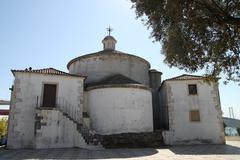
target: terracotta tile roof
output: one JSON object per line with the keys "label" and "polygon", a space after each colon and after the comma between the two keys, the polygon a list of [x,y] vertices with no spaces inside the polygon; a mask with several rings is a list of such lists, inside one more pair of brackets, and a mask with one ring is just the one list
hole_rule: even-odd
{"label": "terracotta tile roof", "polygon": [[163,85],[166,81],[177,81],[192,80],[204,80],[204,77],[202,76],[192,75],[186,74],[182,74],[182,75],[167,79],[162,82],[161,85],[158,90],[162,90],[161,89]]}
{"label": "terracotta tile roof", "polygon": [[9,115],[9,110],[7,109],[0,109],[0,115]]}
{"label": "terracotta tile roof", "polygon": [[182,75],[168,79],[164,80],[165,81],[180,80],[195,80],[204,79],[204,77],[202,76],[192,75],[186,74],[184,74]]}
{"label": "terracotta tile roof", "polygon": [[15,72],[31,73],[45,74],[54,75],[68,76],[81,77],[87,77],[85,76],[77,75],[64,72],[53,68],[48,68],[40,69],[32,70],[30,67],[29,69],[21,70],[11,70],[14,76],[15,74]]}

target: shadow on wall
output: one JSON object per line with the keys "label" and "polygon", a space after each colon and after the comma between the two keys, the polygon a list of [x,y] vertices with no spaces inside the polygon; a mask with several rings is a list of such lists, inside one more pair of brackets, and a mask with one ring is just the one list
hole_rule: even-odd
{"label": "shadow on wall", "polygon": [[68,148],[70,149],[46,149],[32,150],[28,149],[8,150],[0,149],[0,159],[10,159],[18,157],[18,159],[51,159],[55,160],[56,159],[60,160],[73,159],[103,159],[122,158],[120,159],[127,158],[135,158],[139,157],[150,156],[154,154],[157,154],[158,152],[157,150],[152,148],[136,149],[114,149],[94,150],[89,150],[73,148]]}
{"label": "shadow on wall", "polygon": [[234,154],[240,155],[240,148],[236,146],[228,145],[194,145],[184,146],[180,145],[178,146],[174,146],[170,148],[171,151],[176,154],[181,155],[214,155],[216,154],[221,155],[225,155]]}

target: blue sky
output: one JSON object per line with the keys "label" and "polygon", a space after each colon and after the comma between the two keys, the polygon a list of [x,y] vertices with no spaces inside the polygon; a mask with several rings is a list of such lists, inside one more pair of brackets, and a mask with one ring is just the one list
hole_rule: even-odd
{"label": "blue sky", "polygon": [[[146,28],[139,18],[137,21],[134,9],[131,9],[131,5],[130,0],[90,0],[86,1],[80,0],[0,0],[0,92],[0,99],[10,99],[10,93],[9,89],[13,82],[13,76],[10,71],[12,69],[24,69],[31,66],[34,69],[49,67],[53,67],[67,72],[66,64],[74,57],[102,50],[102,46],[101,41],[107,34],[106,28],[110,25],[115,30],[111,33],[118,41],[116,49],[122,51],[140,56],[144,58],[150,62],[152,67],[163,72],[162,78],[164,79],[186,73],[176,68],[169,68],[163,61],[164,57],[160,54],[161,50],[161,43],[152,43],[153,39],[149,37],[151,31]],[[220,90],[222,109],[225,116],[229,116],[228,107],[233,107],[235,116],[240,119],[240,88],[237,84],[231,83],[224,85],[220,82]],[[200,74],[204,72],[193,73]]]}

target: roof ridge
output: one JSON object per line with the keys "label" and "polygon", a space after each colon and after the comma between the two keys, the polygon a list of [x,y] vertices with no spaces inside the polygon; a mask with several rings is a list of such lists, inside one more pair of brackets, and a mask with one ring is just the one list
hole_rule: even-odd
{"label": "roof ridge", "polygon": [[[186,76],[198,78],[205,78],[203,76],[197,75],[186,74],[182,74],[182,75],[174,77],[164,80],[164,81],[175,80],[179,80],[181,79],[177,79],[185,76]],[[191,79],[190,77],[189,79]],[[185,78],[184,80],[186,80]]]}
{"label": "roof ridge", "polygon": [[28,70],[27,68],[24,70],[16,70],[12,69],[11,71],[13,74],[14,76],[15,74],[15,72],[30,73],[46,74],[57,75],[69,76],[80,77],[85,77],[87,76],[78,75],[69,73],[56,69],[52,67],[45,68],[39,69],[32,69],[31,66]]}

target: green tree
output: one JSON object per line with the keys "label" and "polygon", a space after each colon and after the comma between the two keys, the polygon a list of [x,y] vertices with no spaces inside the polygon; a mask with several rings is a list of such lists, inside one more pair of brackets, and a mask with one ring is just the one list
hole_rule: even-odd
{"label": "green tree", "polygon": [[135,8],[137,17],[142,19],[147,26],[152,29],[151,36],[162,43],[162,52],[165,56],[165,61],[170,67],[174,66],[189,72],[194,72],[202,69],[206,69],[206,77],[211,78],[217,78],[221,73],[225,75],[225,82],[231,81],[229,80],[240,82],[240,56],[239,58],[240,50],[240,0],[131,0],[133,4],[133,8]]}
{"label": "green tree", "polygon": [[1,120],[0,118],[0,137],[6,135],[7,134],[7,130],[8,122],[6,118],[2,118]]}

